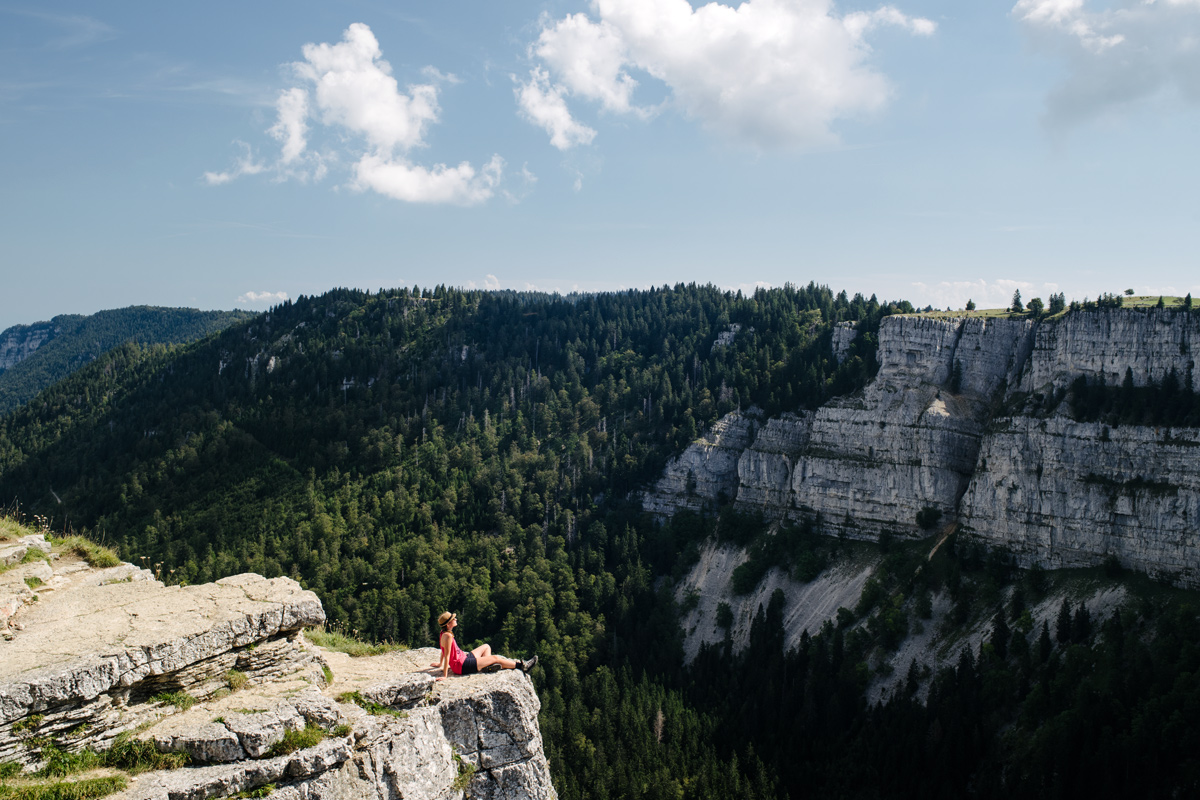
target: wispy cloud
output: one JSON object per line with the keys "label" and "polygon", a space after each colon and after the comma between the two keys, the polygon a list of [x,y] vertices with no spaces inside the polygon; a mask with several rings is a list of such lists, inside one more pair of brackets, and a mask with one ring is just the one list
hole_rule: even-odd
{"label": "wispy cloud", "polygon": [[[458,78],[428,66],[421,72],[425,82],[410,83],[402,90],[370,27],[356,22],[347,28],[340,43],[309,43],[301,47],[304,59],[289,66],[303,84],[280,91],[275,103],[276,120],[267,133],[280,144],[280,157],[269,167],[243,157],[233,171],[206,174],[206,180],[214,185],[269,169],[280,180],[290,177],[321,180],[330,164],[342,163],[341,148],[350,148],[351,178],[348,187],[357,191],[371,191],[403,201],[415,203],[473,205],[485,202],[496,193],[503,177],[504,161],[498,154],[477,168],[466,160],[455,166],[416,163],[411,154],[426,147],[429,128],[440,121],[439,93],[442,85],[458,83]],[[316,125],[340,143],[329,153],[318,153],[309,146]]]}
{"label": "wispy cloud", "polygon": [[261,173],[268,167],[264,164],[255,160],[250,145],[244,142],[235,142],[244,152],[237,159],[234,167],[228,170],[220,172],[205,172],[203,178],[207,184],[213,186],[225,184],[243,175],[253,175]]}
{"label": "wispy cloud", "polygon": [[1069,70],[1066,78],[1047,95],[1045,121],[1051,130],[1062,130],[1100,116],[1120,111],[1160,95],[1194,105],[1200,102],[1200,0],[1129,0],[1101,5],[1090,0],[1018,0],[1011,12],[1035,46],[1064,60]]}
{"label": "wispy cloud", "polygon": [[284,291],[272,292],[262,292],[248,291],[238,297],[236,303],[244,305],[266,305],[284,302],[289,299],[288,293]]}
{"label": "wispy cloud", "polygon": [[45,41],[45,46],[51,49],[64,50],[82,47],[116,38],[118,32],[108,24],[89,16],[80,14],[61,14],[39,10],[27,9],[3,8],[0,12],[40,20],[53,27],[57,32]]}
{"label": "wispy cloud", "polygon": [[597,104],[603,112],[651,119],[660,109],[635,103],[636,73],[664,86],[669,94],[668,104],[726,138],[759,147],[815,147],[837,142],[832,123],[849,116],[879,111],[893,94],[887,78],[869,65],[868,32],[883,26],[898,27],[920,37],[934,34],[937,24],[889,6],[839,16],[831,0],[746,0],[735,7],[712,1],[699,7],[681,0],[594,0],[592,17],[579,12],[554,21],[546,17],[530,53],[540,62],[517,93],[521,114],[550,133],[552,144],[560,149],[591,141],[590,128],[575,120],[565,103],[568,96]]}

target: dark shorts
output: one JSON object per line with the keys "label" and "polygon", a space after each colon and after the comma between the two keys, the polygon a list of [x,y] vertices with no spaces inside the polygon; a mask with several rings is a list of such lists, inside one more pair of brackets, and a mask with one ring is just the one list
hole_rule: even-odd
{"label": "dark shorts", "polygon": [[478,671],[476,656],[472,653],[467,653],[462,664],[461,675],[467,675],[476,674]]}

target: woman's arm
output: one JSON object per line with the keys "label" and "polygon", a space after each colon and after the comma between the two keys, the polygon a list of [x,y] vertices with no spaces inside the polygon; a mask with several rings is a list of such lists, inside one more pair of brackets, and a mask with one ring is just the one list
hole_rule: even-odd
{"label": "woman's arm", "polygon": [[441,635],[440,643],[441,649],[441,659],[438,666],[442,671],[442,679],[446,678],[449,670],[449,663],[450,643],[447,639],[452,639],[452,633],[446,632]]}

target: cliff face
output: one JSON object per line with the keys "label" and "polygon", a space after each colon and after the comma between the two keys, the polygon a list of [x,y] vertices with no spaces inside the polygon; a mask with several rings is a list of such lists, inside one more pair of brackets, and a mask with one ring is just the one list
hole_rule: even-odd
{"label": "cliff face", "polygon": [[56,334],[55,326],[51,323],[39,323],[33,325],[23,326],[15,326],[0,333],[0,374],[27,358]]}
{"label": "cliff face", "polygon": [[[1067,403],[1060,404],[1050,418],[1005,414],[1024,395],[1065,389],[1080,375],[1118,385],[1130,368],[1136,386],[1156,381],[1173,371],[1182,383],[1194,375],[1193,351],[1200,345],[1200,316],[1181,312],[1108,309],[1070,315],[1043,323],[1022,319],[890,317],[879,327],[879,374],[859,395],[835,400],[813,413],[766,420],[737,458],[736,503],[781,520],[819,511],[827,530],[870,539],[887,529],[903,535],[921,535],[917,519],[961,522],[963,532],[990,545],[1010,548],[1025,565],[1070,566],[1093,564],[1112,554],[1126,565],[1200,586],[1200,546],[1190,534],[1200,513],[1200,431],[1076,423],[1067,416]],[[648,509],[663,516],[682,504],[662,482]],[[681,454],[674,464],[706,464],[704,442]],[[722,465],[733,459],[732,443],[722,452]]]}
{"label": "cliff face", "polygon": [[[504,798],[555,798],[536,718],[541,707],[529,677],[516,671],[436,682],[427,667],[439,654],[431,648],[354,659],[315,647],[305,640],[304,628],[325,622],[318,598],[289,579],[240,575],[202,586],[169,588],[132,564],[98,570],[34,537],[0,542],[0,600],[9,613],[0,622],[0,763],[13,761],[32,773],[56,752],[106,751],[123,737],[139,738],[161,752],[185,753],[191,765],[128,778],[120,800],[206,800],[273,786],[272,796],[288,800],[461,797]],[[308,737],[289,747],[289,737]]]}

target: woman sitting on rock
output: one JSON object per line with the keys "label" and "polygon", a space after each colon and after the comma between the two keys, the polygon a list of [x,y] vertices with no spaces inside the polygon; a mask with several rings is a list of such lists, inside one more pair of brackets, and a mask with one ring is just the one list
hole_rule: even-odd
{"label": "woman sitting on rock", "polygon": [[493,654],[489,644],[484,644],[466,653],[459,647],[452,632],[457,625],[456,614],[446,611],[439,616],[441,661],[430,665],[441,669],[442,674],[437,680],[443,680],[451,669],[458,675],[467,675],[504,669],[520,669],[527,674],[537,662],[536,655],[525,661],[517,661]]}

